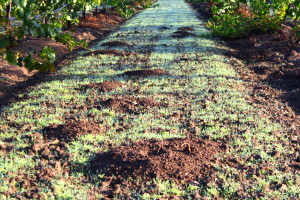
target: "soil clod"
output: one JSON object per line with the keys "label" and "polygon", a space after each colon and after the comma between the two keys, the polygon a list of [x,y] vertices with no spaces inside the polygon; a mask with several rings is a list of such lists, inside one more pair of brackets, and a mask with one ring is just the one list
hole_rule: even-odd
{"label": "soil clod", "polygon": [[170,37],[177,38],[184,38],[192,36],[196,36],[196,34],[194,33],[192,33],[186,30],[181,30],[174,32],[172,36]]}
{"label": "soil clod", "polygon": [[122,46],[130,46],[128,43],[119,41],[112,41],[104,43],[101,45],[103,46],[115,47]]}
{"label": "soil clod", "polygon": [[192,181],[198,178],[203,178],[213,170],[212,163],[216,160],[215,155],[224,151],[220,145],[214,141],[196,138],[185,139],[181,138],[175,138],[167,140],[160,140],[154,139],[133,143],[133,144],[113,149],[109,152],[98,154],[91,163],[92,171],[106,170],[106,175],[109,176],[114,175],[122,179],[145,177],[145,181],[149,181],[151,179],[156,178],[172,180],[179,182],[183,181],[188,182]]}
{"label": "soil clod", "polygon": [[144,70],[140,70],[128,71],[123,74],[129,76],[143,77],[160,76],[169,74],[168,73],[168,72],[164,70],[160,69],[148,69]]}
{"label": "soil clod", "polygon": [[192,27],[181,27],[179,28],[178,29],[178,30],[183,31],[194,31],[196,30]]}
{"label": "soil clod", "polygon": [[114,81],[103,81],[105,82],[97,83],[92,83],[88,85],[84,86],[84,88],[88,89],[88,88],[100,90],[98,91],[102,92],[109,92],[114,90],[118,88],[123,86],[124,84],[120,82]]}
{"label": "soil clod", "polygon": [[166,26],[162,26],[158,28],[160,31],[169,30],[171,28]]}
{"label": "soil clod", "polygon": [[86,56],[93,55],[107,55],[122,56],[128,56],[132,54],[132,52],[127,51],[123,51],[111,49],[106,49],[104,50],[98,50],[86,53],[87,54],[83,54]]}
{"label": "soil clod", "polygon": [[111,108],[111,109],[123,112],[130,113],[138,113],[142,112],[146,109],[152,108],[154,107],[165,106],[161,103],[156,102],[153,98],[147,97],[138,97],[140,98],[134,97],[126,96],[124,97],[120,97],[110,98],[107,100],[100,102],[101,106]]}

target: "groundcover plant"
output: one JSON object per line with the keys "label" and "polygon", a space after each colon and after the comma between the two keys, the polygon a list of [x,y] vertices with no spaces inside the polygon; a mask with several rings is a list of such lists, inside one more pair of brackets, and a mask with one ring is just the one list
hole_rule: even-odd
{"label": "groundcover plant", "polygon": [[285,130],[280,125],[269,120],[262,110],[256,109],[248,100],[250,93],[247,88],[248,83],[240,79],[229,59],[222,54],[227,48],[210,35],[189,5],[182,0],[158,0],[155,5],[134,16],[116,31],[97,44],[89,51],[82,51],[76,59],[41,84],[34,87],[27,93],[20,95],[20,100],[2,109],[0,121],[0,199],[28,198],[39,199],[103,199],[107,198],[124,199],[200,199],[204,197],[211,199],[297,199],[299,195],[299,164],[296,153],[299,143],[285,134]]}

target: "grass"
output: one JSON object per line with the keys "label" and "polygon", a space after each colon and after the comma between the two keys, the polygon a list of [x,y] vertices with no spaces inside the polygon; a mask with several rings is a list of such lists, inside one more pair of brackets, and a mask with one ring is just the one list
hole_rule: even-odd
{"label": "grass", "polygon": [[[127,57],[121,57],[104,55],[79,57],[68,66],[64,67],[50,80],[35,87],[27,94],[27,98],[4,109],[0,117],[0,135],[1,141],[15,137],[13,141],[14,151],[0,154],[0,191],[6,193],[9,189],[7,180],[22,174],[34,174],[39,161],[27,154],[26,148],[31,146],[32,142],[25,140],[24,136],[37,132],[52,124],[62,124],[72,116],[79,120],[89,119],[106,126],[107,130],[103,135],[85,135],[69,143],[67,147],[72,156],[69,177],[65,178],[59,175],[52,180],[50,185],[42,185],[39,193],[49,199],[90,199],[89,192],[95,190],[102,182],[101,175],[91,174],[87,171],[90,159],[99,151],[108,151],[107,143],[115,147],[132,142],[151,138],[166,139],[174,137],[185,137],[189,131],[188,122],[193,121],[196,125],[195,132],[197,136],[208,136],[215,141],[228,138],[229,148],[222,156],[224,160],[234,158],[248,170],[229,166],[215,165],[216,170],[215,179],[204,185],[196,181],[183,187],[176,185],[171,181],[154,180],[151,184],[143,186],[143,192],[126,188],[130,197],[145,199],[168,198],[175,196],[192,199],[196,194],[211,199],[218,197],[229,199],[240,197],[251,199],[258,193],[265,199],[279,198],[286,199],[299,197],[298,185],[300,180],[295,174],[282,170],[282,158],[270,156],[270,152],[277,150],[284,157],[293,151],[290,146],[284,145],[287,140],[283,131],[278,137],[272,133],[282,129],[280,125],[272,122],[267,118],[260,117],[263,113],[247,102],[247,84],[240,80],[234,69],[221,53],[226,48],[208,37],[209,32],[201,26],[198,19],[182,0],[176,0],[170,6],[167,0],[159,0],[160,6],[149,9],[131,19],[118,31],[94,46],[93,49],[106,49],[101,44],[112,40],[125,41],[132,44],[131,50],[140,54]],[[157,101],[170,104],[168,108],[152,108],[139,115],[126,114],[107,108],[92,108],[84,110],[78,107],[112,97],[133,94],[140,97],[154,97]],[[161,68],[168,71],[170,75],[131,80],[121,74],[128,70],[145,68],[145,62],[134,61],[145,57],[152,68]],[[97,93],[90,89],[84,90],[79,89],[84,85],[105,80],[116,80],[125,84],[126,88],[106,93]],[[169,37],[181,26],[193,26],[200,37],[177,39]],[[118,133],[114,125],[124,123],[129,127]],[[181,120],[168,117],[177,112],[182,114]],[[158,186],[158,192],[151,189],[153,182]],[[163,31],[157,29],[161,26],[167,26],[171,28]],[[21,193],[24,189],[16,184],[17,192]],[[137,93],[131,91],[135,88],[139,88],[141,92]],[[118,50],[128,50],[128,47],[119,47]],[[98,199],[102,195],[95,192]],[[140,34],[132,34],[137,30]],[[179,60],[183,57],[188,60]],[[148,49],[151,53],[144,52]],[[125,120],[120,119],[125,115]]]}

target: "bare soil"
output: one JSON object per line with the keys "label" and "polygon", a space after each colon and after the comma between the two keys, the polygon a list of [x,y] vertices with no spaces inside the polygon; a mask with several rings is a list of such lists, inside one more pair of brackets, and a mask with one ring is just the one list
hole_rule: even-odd
{"label": "bare soil", "polygon": [[137,113],[144,112],[150,108],[156,107],[165,106],[164,104],[157,102],[152,98],[148,97],[140,97],[140,98],[128,96],[124,96],[124,97],[121,96],[119,97],[110,98],[100,103],[100,107],[106,107],[114,110],[123,112],[128,113]]}
{"label": "bare soil", "polygon": [[168,73],[168,72],[162,69],[148,69],[144,70],[138,70],[128,71],[123,74],[126,75],[130,77],[145,77],[158,76],[167,75]]}
{"label": "bare soil", "polygon": [[98,124],[92,121],[69,121],[64,124],[56,125],[52,125],[48,127],[47,127],[43,130],[45,138],[48,140],[54,140],[58,139],[59,141],[68,142],[73,140],[83,135],[90,134],[101,134],[105,132],[105,127]]}
{"label": "bare soil", "polygon": [[117,41],[111,41],[109,42],[103,43],[102,46],[116,47],[121,46],[129,46],[129,44],[125,42]]}
{"label": "bare soil", "polygon": [[168,140],[160,140],[154,139],[138,142],[134,142],[130,145],[122,146],[118,148],[115,148],[108,152],[98,154],[91,162],[91,171],[96,172],[102,169],[106,169],[106,175],[110,176],[114,175],[121,182],[129,178],[134,178],[145,177],[144,181],[146,182],[155,178],[170,180],[174,180],[178,183],[186,182],[190,182],[204,177],[213,170],[212,164],[216,161],[215,155],[222,153],[225,149],[216,142],[207,139],[191,138],[173,138]]}
{"label": "bare soil", "polygon": [[115,81],[103,81],[105,82],[97,83],[92,83],[83,87],[86,89],[95,89],[100,91],[101,92],[109,92],[121,87],[124,85],[123,83]]}
{"label": "bare soil", "polygon": [[196,34],[188,31],[187,29],[181,29],[181,30],[179,29],[178,31],[174,32],[172,36],[170,37],[177,38],[184,38],[192,36],[196,36]]}
{"label": "bare soil", "polygon": [[196,30],[192,27],[181,27],[177,29],[180,31],[194,31]]}

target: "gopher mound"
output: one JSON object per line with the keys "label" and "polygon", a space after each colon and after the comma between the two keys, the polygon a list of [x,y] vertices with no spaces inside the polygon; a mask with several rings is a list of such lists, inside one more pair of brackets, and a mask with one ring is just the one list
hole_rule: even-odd
{"label": "gopher mound", "polygon": [[120,180],[124,180],[128,178],[145,178],[145,182],[155,178],[173,180],[176,182],[181,183],[181,181],[190,182],[199,178],[203,178],[213,170],[212,164],[216,160],[215,155],[225,150],[217,143],[213,141],[205,139],[195,138],[186,139],[180,138],[174,138],[167,140],[160,140],[154,139],[132,143],[131,145],[123,146],[113,149],[109,152],[99,154],[91,162],[92,171],[96,172],[105,170],[107,176],[116,176]]}
{"label": "gopher mound", "polygon": [[125,42],[117,41],[111,41],[109,42],[103,43],[102,46],[116,47],[121,46],[129,46],[129,44]]}
{"label": "gopher mound", "polygon": [[111,49],[108,49],[104,50],[98,50],[86,53],[87,54],[83,54],[86,56],[93,55],[108,55],[121,56],[125,57],[123,56],[128,56],[132,54],[131,52],[117,50]]}
{"label": "gopher mound", "polygon": [[139,97],[141,98],[126,96],[124,97],[119,97],[111,98],[100,103],[101,106],[109,108],[123,112],[130,113],[139,113],[147,109],[154,107],[165,106],[161,103],[155,102],[156,101],[152,98],[148,97]]}
{"label": "gopher mound", "polygon": [[144,77],[159,76],[166,75],[169,73],[164,70],[160,69],[148,69],[144,70],[140,70],[128,71],[123,74],[129,76]]}
{"label": "gopher mound", "polygon": [[109,92],[114,90],[118,88],[123,86],[124,84],[120,82],[114,81],[103,81],[105,82],[97,83],[92,83],[83,87],[86,89],[96,89],[100,91],[101,92]]}
{"label": "gopher mound", "polygon": [[56,125],[52,125],[48,127],[45,128],[43,132],[45,133],[44,135],[45,139],[49,140],[53,140],[57,139],[60,141],[68,142],[77,138],[83,135],[90,134],[97,134],[105,132],[105,128],[96,123],[92,121],[69,121],[64,124]]}
{"label": "gopher mound", "polygon": [[196,34],[189,32],[185,30],[180,30],[175,32],[174,32],[172,36],[170,37],[177,38],[183,38],[192,36],[196,36]]}
{"label": "gopher mound", "polygon": [[160,31],[168,30],[172,28],[166,26],[162,26],[158,28]]}
{"label": "gopher mound", "polygon": [[181,27],[179,28],[178,29],[178,30],[183,31],[194,31],[196,30],[192,27]]}

